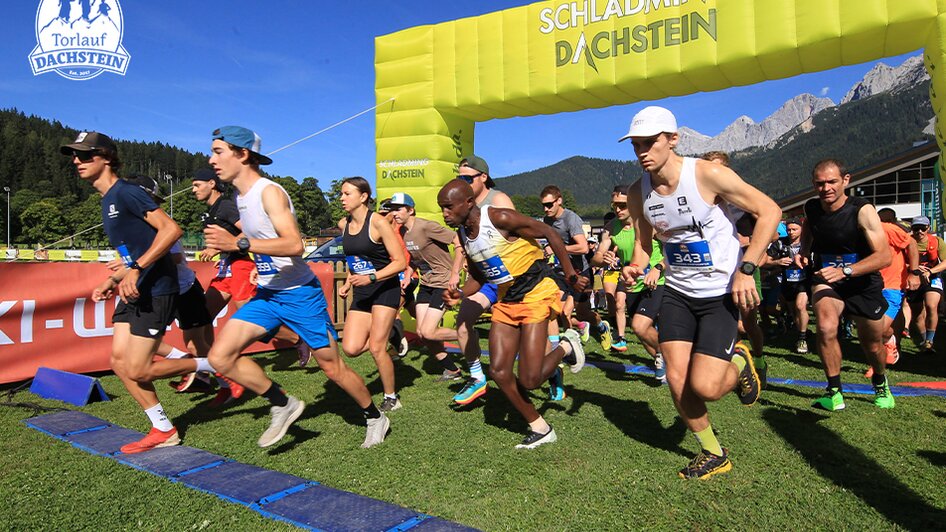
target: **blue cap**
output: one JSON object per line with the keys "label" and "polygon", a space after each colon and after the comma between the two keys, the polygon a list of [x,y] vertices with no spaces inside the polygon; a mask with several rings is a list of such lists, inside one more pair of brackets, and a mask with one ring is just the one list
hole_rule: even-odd
{"label": "blue cap", "polygon": [[272,163],[271,159],[261,153],[261,138],[253,131],[243,127],[237,126],[224,126],[215,130],[212,134],[214,140],[222,140],[234,146],[246,149],[258,156],[261,165],[267,165]]}
{"label": "blue cap", "polygon": [[415,203],[413,199],[407,193],[399,192],[392,195],[392,196],[388,201],[389,205],[407,206],[413,208],[415,207]]}
{"label": "blue cap", "polygon": [[911,226],[930,226],[931,224],[930,219],[925,216],[918,216],[913,218],[911,222]]}

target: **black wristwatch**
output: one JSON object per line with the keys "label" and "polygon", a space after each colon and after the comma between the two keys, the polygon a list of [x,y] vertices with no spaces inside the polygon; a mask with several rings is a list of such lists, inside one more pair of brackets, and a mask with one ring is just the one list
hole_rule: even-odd
{"label": "black wristwatch", "polygon": [[748,275],[753,275],[758,267],[756,264],[748,261],[743,261],[740,266],[739,269],[743,274]]}
{"label": "black wristwatch", "polygon": [[371,283],[372,283],[376,282],[377,278],[376,274],[374,273],[369,273],[368,276]]}
{"label": "black wristwatch", "polygon": [[655,269],[658,271],[663,272],[665,271],[665,267],[663,263],[662,262],[654,265],[654,269]]}
{"label": "black wristwatch", "polygon": [[922,270],[918,268],[916,269],[915,269],[910,272],[912,275],[921,276],[923,272],[922,271]]}
{"label": "black wristwatch", "polygon": [[842,269],[842,273],[847,277],[851,277],[853,274],[853,268],[850,266],[844,266]]}
{"label": "black wristwatch", "polygon": [[248,252],[250,248],[250,241],[245,237],[240,237],[236,243],[239,251],[244,252]]}
{"label": "black wristwatch", "polygon": [[137,261],[135,261],[130,265],[127,267],[131,270],[133,270],[142,271],[143,269]]}

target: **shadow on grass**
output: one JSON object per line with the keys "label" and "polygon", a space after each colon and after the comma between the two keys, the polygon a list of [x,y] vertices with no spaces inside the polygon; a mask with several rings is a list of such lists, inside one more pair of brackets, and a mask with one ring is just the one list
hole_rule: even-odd
{"label": "shadow on grass", "polygon": [[925,458],[931,465],[941,467],[946,467],[946,452],[936,451],[926,451],[922,450],[917,452],[918,456]]}
{"label": "shadow on grass", "polygon": [[941,528],[946,521],[946,512],[931,506],[922,498],[858,448],[849,444],[835,432],[817,423],[828,416],[796,409],[766,408],[761,416],[783,440],[797,450],[813,469],[839,487],[852,493],[883,515],[890,521],[906,529],[923,530]]}

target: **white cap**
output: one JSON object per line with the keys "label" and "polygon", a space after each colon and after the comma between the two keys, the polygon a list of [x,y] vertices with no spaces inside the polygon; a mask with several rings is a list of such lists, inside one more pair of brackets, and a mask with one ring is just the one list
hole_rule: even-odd
{"label": "white cap", "polygon": [[628,133],[618,140],[621,142],[632,137],[639,137],[644,138],[653,137],[661,133],[677,133],[677,123],[675,117],[668,109],[657,106],[648,106],[637,113],[632,119]]}

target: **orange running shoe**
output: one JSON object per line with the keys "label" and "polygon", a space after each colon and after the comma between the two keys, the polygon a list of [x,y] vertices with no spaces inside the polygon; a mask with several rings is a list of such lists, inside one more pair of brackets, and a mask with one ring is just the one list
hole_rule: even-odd
{"label": "orange running shoe", "polygon": [[228,384],[232,398],[234,399],[238,399],[241,397],[245,390],[244,386],[228,378],[217,372],[215,376]]}
{"label": "orange running shoe", "polygon": [[120,451],[125,454],[134,454],[162,447],[167,447],[181,444],[177,429],[173,428],[169,431],[165,432],[153,427],[149,433],[141,440],[127,444],[121,447]]}
{"label": "orange running shoe", "polygon": [[230,388],[219,388],[215,397],[207,406],[214,409],[221,408],[226,405],[230,403],[234,400]]}
{"label": "orange running shoe", "polygon": [[892,365],[896,364],[899,360],[900,356],[896,343],[890,344],[885,343],[886,353],[886,365]]}
{"label": "orange running shoe", "polygon": [[864,377],[870,379],[874,375],[874,371],[872,367],[870,366],[868,366],[868,368],[866,372],[864,373]]}

